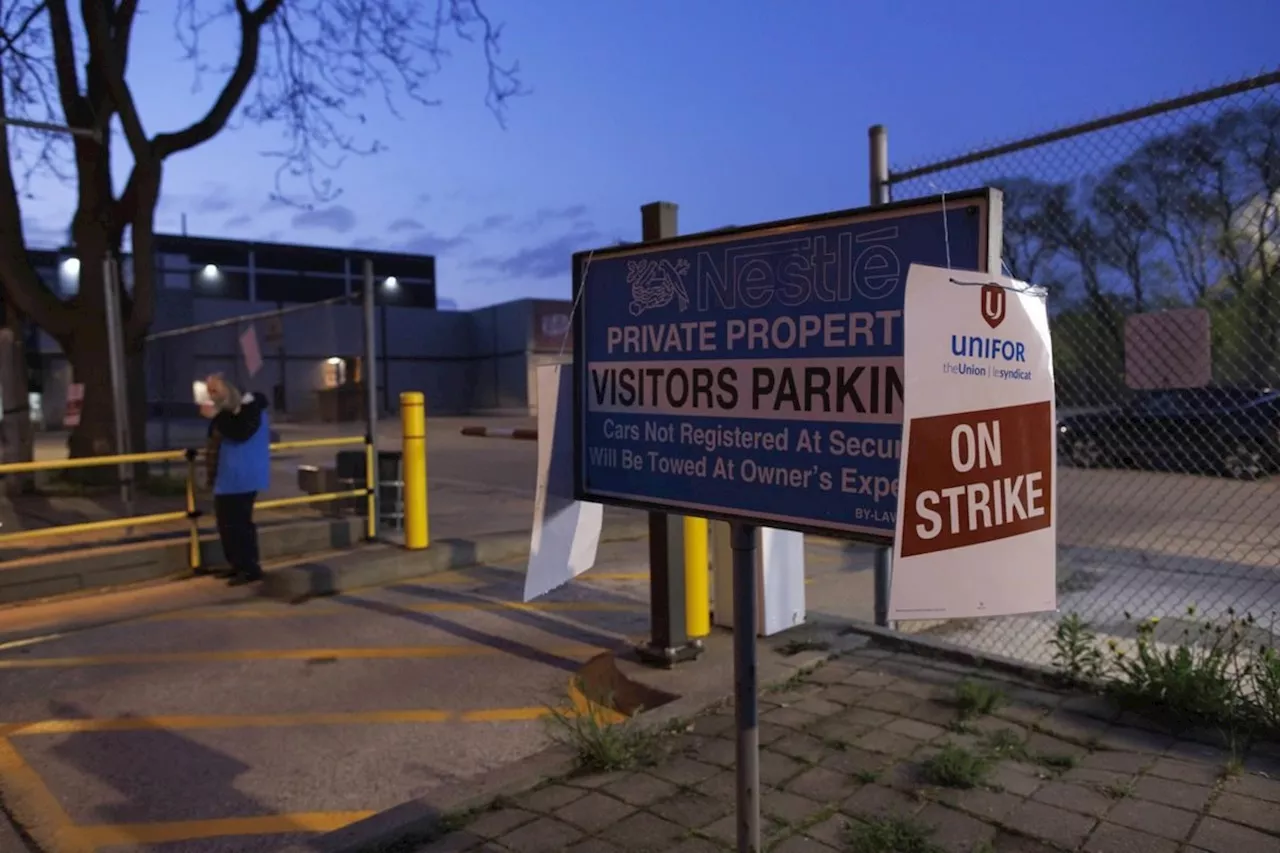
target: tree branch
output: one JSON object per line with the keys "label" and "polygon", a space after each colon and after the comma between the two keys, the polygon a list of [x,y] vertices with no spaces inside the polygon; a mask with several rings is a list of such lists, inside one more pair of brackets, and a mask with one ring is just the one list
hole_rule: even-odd
{"label": "tree branch", "polygon": [[[8,131],[0,126],[0,294],[21,312],[61,342],[70,330],[70,313],[58,297],[39,279],[27,258],[24,230],[18,200],[19,196],[13,173]],[[6,89],[0,72],[0,115],[6,114]]]}
{"label": "tree branch", "polygon": [[[117,48],[119,43],[113,32],[114,23],[106,5],[98,0],[81,0],[82,14],[88,37],[90,56],[90,68],[97,72],[114,107],[113,112],[120,117],[127,141],[136,161],[150,160],[150,146],[131,92],[124,78],[124,62]],[[131,22],[137,4],[136,0],[125,0],[118,13]],[[103,132],[109,132],[108,128],[102,127]],[[124,44],[127,52],[127,38]]]}
{"label": "tree branch", "polygon": [[71,24],[65,0],[48,0],[47,5],[49,13],[51,35],[59,96],[67,124],[77,126],[89,126],[92,122],[92,117],[88,115],[88,104],[81,92],[76,67],[75,50]]}
{"label": "tree branch", "polygon": [[31,26],[41,13],[45,11],[46,3],[42,1],[34,5],[11,35],[0,28],[0,40],[4,40],[0,47],[0,57],[4,53],[13,48]]}
{"label": "tree branch", "polygon": [[176,153],[196,147],[212,138],[224,128],[253,78],[257,66],[262,25],[281,8],[283,0],[264,0],[256,10],[250,10],[245,0],[234,0],[240,23],[241,39],[238,58],[234,69],[210,110],[198,121],[181,131],[156,135],[153,150],[157,157],[164,159]]}

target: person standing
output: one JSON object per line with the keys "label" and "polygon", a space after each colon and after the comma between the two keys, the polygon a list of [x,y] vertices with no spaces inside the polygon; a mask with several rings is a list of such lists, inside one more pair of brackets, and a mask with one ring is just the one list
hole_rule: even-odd
{"label": "person standing", "polygon": [[251,392],[243,394],[218,374],[208,377],[206,384],[211,402],[202,405],[202,413],[210,420],[209,437],[216,445],[216,452],[211,458],[216,522],[225,557],[230,565],[229,586],[239,586],[260,580],[264,576],[259,560],[257,531],[253,516],[257,494],[270,486],[270,433],[264,398]]}

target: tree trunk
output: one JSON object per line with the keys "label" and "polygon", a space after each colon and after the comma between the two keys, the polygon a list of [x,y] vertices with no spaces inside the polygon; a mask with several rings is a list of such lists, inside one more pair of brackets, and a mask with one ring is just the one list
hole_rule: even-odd
{"label": "tree trunk", "polygon": [[[32,461],[34,453],[34,431],[32,427],[29,405],[29,393],[23,337],[21,333],[21,322],[11,319],[8,326],[0,329],[0,398],[4,413],[0,421],[0,462],[9,463]],[[28,493],[34,489],[34,476],[29,474],[17,474],[2,477],[4,491],[11,496]]]}
{"label": "tree trunk", "polygon": [[[75,316],[78,327],[64,348],[73,372],[73,381],[83,385],[84,393],[80,422],[70,435],[68,443],[69,455],[74,458],[108,456],[118,452],[114,414],[113,387],[110,367],[106,321],[102,314],[83,310]],[[102,485],[118,481],[117,468],[109,466],[74,470],[75,480],[86,483]],[[83,275],[86,270],[82,265],[82,286],[88,277]]]}

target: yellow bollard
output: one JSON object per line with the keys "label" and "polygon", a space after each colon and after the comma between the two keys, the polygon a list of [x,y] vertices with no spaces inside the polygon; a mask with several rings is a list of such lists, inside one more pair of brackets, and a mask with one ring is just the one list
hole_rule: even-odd
{"label": "yellow bollard", "polygon": [[687,636],[691,639],[702,638],[710,634],[710,577],[708,553],[708,521],[702,518],[683,517],[686,624]]}
{"label": "yellow bollard", "polygon": [[426,457],[425,397],[421,392],[402,392],[400,398],[403,451],[402,461],[403,499],[405,545],[407,549],[416,550],[427,548],[429,541]]}

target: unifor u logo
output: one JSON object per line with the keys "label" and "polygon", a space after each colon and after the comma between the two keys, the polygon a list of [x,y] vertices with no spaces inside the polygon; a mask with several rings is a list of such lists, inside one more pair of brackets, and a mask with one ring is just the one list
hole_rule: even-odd
{"label": "unifor u logo", "polygon": [[981,292],[981,309],[982,317],[992,329],[996,328],[1004,321],[1006,314],[1006,294],[1004,288],[994,284],[982,285]]}

